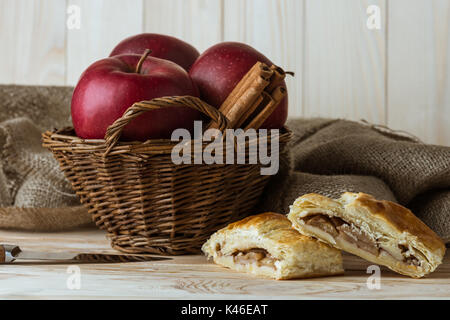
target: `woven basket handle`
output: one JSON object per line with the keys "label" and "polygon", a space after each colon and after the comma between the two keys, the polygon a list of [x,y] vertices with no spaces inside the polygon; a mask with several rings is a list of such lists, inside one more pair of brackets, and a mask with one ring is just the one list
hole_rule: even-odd
{"label": "woven basket handle", "polygon": [[220,111],[198,98],[190,96],[175,96],[171,97],[156,98],[149,101],[143,101],[135,103],[130,107],[126,111],[121,118],[117,119],[113,124],[108,127],[105,137],[105,143],[107,147],[105,152],[105,156],[109,153],[119,140],[125,126],[128,125],[131,120],[148,111],[158,109],[169,107],[175,107],[186,106],[197,110],[208,116],[212,121],[216,122],[220,131],[224,132],[224,130],[228,128],[228,120]]}

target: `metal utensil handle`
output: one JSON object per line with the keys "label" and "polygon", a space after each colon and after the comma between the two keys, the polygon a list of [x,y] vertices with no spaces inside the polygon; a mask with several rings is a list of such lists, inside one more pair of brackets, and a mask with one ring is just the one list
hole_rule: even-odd
{"label": "metal utensil handle", "polygon": [[19,247],[19,246],[3,244],[4,245],[0,245],[0,263],[10,263],[14,261],[19,253],[22,251]]}

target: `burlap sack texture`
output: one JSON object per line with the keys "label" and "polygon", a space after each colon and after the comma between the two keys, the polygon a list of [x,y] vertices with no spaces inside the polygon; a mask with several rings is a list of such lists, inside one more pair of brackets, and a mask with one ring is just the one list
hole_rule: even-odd
{"label": "burlap sack texture", "polygon": [[[343,191],[366,192],[380,199],[395,201],[408,207],[444,239],[450,242],[450,147],[427,145],[413,138],[384,129],[362,123],[343,120],[317,119],[298,119],[287,122],[294,135],[289,149],[281,157],[279,174],[271,179],[258,210],[286,213],[295,198],[305,193],[314,192],[337,198]],[[71,125],[69,104],[73,88],[63,87],[0,86],[0,208],[0,228],[15,228],[29,230],[51,230],[56,231],[90,224],[90,216],[79,204],[68,183],[59,170],[57,163],[48,152],[40,146],[40,133],[48,129],[59,128]]]}
{"label": "burlap sack texture", "polygon": [[448,243],[450,239],[450,147],[424,144],[412,137],[397,133],[389,129],[353,121],[324,119],[299,119],[289,121],[287,125],[294,131],[294,137],[290,144],[288,154],[284,154],[281,160],[279,173],[271,182],[264,194],[260,209],[269,210],[287,213],[291,204],[300,195],[313,192],[337,198],[345,191],[369,193],[378,198],[397,202],[409,208]]}
{"label": "burlap sack texture", "polygon": [[71,125],[70,114],[70,100],[73,88],[51,87],[0,86],[0,227],[36,231],[57,231],[91,224],[91,218],[73,193],[70,184],[59,169],[57,162],[49,152],[41,146],[41,132],[55,127],[59,128]]}

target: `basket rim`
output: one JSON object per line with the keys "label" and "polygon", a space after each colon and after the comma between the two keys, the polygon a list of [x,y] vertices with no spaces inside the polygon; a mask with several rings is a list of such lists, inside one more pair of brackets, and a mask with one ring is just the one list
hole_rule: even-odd
{"label": "basket rim", "polygon": [[[105,139],[84,139],[77,136],[76,135],[73,127],[64,127],[66,128],[49,130],[42,133],[43,143],[44,147],[54,150],[64,150],[68,151],[70,149],[83,151],[97,151],[104,152],[107,148]],[[136,153],[159,154],[168,153],[172,152],[173,147],[179,144],[181,141],[173,141],[169,139],[150,139],[143,142],[139,141],[120,141],[111,149],[110,153],[111,155],[121,153]],[[293,134],[291,130],[287,126],[283,126],[280,130],[279,140],[281,144],[289,142]],[[211,141],[203,141],[202,148],[203,148],[211,143]],[[195,139],[191,139],[185,142],[194,144]],[[268,137],[270,140],[270,133]]]}

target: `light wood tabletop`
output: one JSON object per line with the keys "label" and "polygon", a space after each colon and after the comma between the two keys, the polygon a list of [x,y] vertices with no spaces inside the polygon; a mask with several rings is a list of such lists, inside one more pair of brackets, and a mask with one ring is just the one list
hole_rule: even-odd
{"label": "light wood tabletop", "polygon": [[[379,288],[369,289],[368,280],[373,286],[373,273],[367,273],[367,267],[372,264],[357,257],[345,254],[344,259],[345,274],[341,276],[326,277],[310,279],[281,281],[262,279],[232,271],[209,262],[201,255],[170,257],[164,260],[118,263],[93,263],[85,264],[21,261],[0,265],[0,298],[5,299],[231,299],[385,299],[433,299],[450,298],[450,256],[447,254],[443,264],[432,274],[422,279],[414,279],[399,275],[382,267]],[[68,251],[76,253],[91,253],[118,254],[111,247],[103,231],[91,229],[57,233],[31,233],[8,231],[0,231],[0,243],[14,244],[19,245],[22,249],[48,252]]]}

